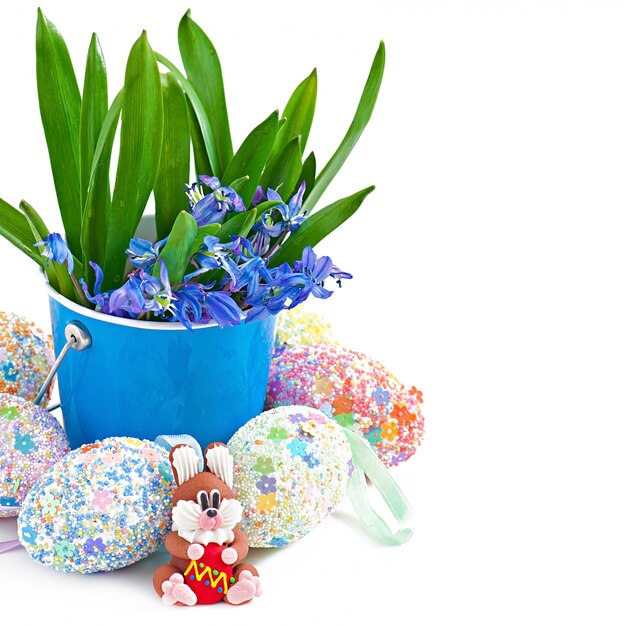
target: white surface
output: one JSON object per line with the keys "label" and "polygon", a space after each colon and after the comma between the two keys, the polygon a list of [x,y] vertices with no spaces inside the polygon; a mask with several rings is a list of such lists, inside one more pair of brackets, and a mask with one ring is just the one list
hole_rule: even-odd
{"label": "white surface", "polygon": [[[189,3],[221,53],[235,144],[275,107],[283,105],[294,86],[317,64],[319,71],[319,102],[310,144],[323,164],[346,130],[379,38],[387,42],[387,72],[376,113],[354,154],[326,195],[327,202],[376,182],[378,189],[351,223],[326,241],[322,249],[357,277],[338,294],[320,306],[346,344],[381,359],[401,378],[424,389],[427,430],[424,445],[413,460],[394,472],[415,506],[417,535],[403,548],[380,548],[360,532],[348,503],[302,542],[279,552],[254,554],[265,582],[265,596],[241,610],[223,606],[185,611],[183,619],[230,619],[270,624],[312,623],[507,624],[622,624],[622,584],[623,369],[622,224],[624,153],[624,6],[607,1],[351,2],[123,2],[124,15],[115,12],[117,3],[47,2],[43,7],[65,36],[81,74],[91,29],[99,32],[115,88],[119,87],[128,47],[145,27],[154,46],[176,60],[176,23]],[[151,590],[151,574],[160,556],[118,573],[81,577],[46,570],[18,551],[0,556],[0,600],[4,617],[8,604],[25,622],[67,611],[67,623],[122,623],[126,611],[150,624],[167,624],[181,615],[161,606]],[[0,7],[0,54],[4,60],[0,121],[0,195],[16,204],[23,196],[55,223],[55,201],[35,95],[34,54],[35,2],[24,1]],[[1,305],[47,324],[46,302],[32,263],[1,242]],[[12,534],[12,522],[1,522],[0,539]]]}

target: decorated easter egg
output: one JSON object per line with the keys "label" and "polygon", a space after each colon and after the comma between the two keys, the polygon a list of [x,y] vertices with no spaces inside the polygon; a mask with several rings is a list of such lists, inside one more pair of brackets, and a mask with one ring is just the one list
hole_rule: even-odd
{"label": "decorated easter egg", "polygon": [[43,475],[25,499],[18,518],[18,533],[22,544],[33,559],[58,570],[86,573],[119,569],[146,557],[160,547],[170,527],[174,482],[166,450],[150,441],[123,437],[112,437],[72,451]]}
{"label": "decorated easter egg", "polygon": [[410,390],[397,380],[384,366],[360,353],[338,346],[327,344],[319,344],[289,349],[273,360],[268,388],[267,408],[283,405],[300,404],[317,408],[343,426],[357,432],[367,439],[379,457],[387,466],[396,465],[412,456],[423,438],[424,420],[420,408],[423,394],[413,386]]}
{"label": "decorated easter egg", "polygon": [[[33,324],[20,316],[0,311],[0,392],[15,394],[32,401],[36,399],[37,394],[45,379],[54,360],[51,338]],[[46,394],[43,404],[47,406],[52,389],[51,385]]]}
{"label": "decorated easter egg", "polygon": [[44,409],[20,397],[0,392],[0,517],[17,516],[19,509],[26,495],[40,476],[69,451],[69,447],[65,433],[54,416]]}
{"label": "decorated easter egg", "polygon": [[285,349],[324,342],[335,343],[333,332],[329,323],[321,316],[311,311],[303,304],[293,309],[283,311],[278,315],[276,337],[276,355],[281,354]]}
{"label": "decorated easter egg", "polygon": [[341,427],[318,410],[300,406],[283,406],[263,413],[240,428],[229,441],[228,446],[234,458],[234,483],[237,499],[245,506],[240,528],[248,537],[252,547],[282,547],[302,537],[325,518],[342,499],[346,492],[348,480],[353,470],[353,464],[350,446]]}

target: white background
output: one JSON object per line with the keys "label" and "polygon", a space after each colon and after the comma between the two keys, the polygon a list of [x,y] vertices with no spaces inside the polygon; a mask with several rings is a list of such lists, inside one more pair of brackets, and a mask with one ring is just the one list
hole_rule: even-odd
{"label": "white background", "polygon": [[[623,546],[622,522],[624,337],[622,319],[624,123],[624,5],[607,1],[339,2],[64,2],[47,0],[43,8],[68,41],[80,81],[91,30],[99,33],[115,91],[120,87],[128,49],[145,27],[155,48],[177,61],[176,24],[188,5],[220,51],[235,145],[276,106],[282,108],[294,86],[316,65],[320,73],[317,115],[309,143],[323,165],[348,126],[379,39],[387,41],[387,70],[376,112],[358,147],[324,198],[327,203],[375,182],[377,189],[354,219],[324,242],[321,249],[356,277],[339,293],[316,308],[328,317],[343,342],[381,360],[401,379],[424,390],[427,434],[417,456],[394,472],[414,506],[416,535],[404,548],[384,548],[371,541],[359,530],[348,502],[307,538],[283,551],[252,554],[265,580],[266,595],[244,608],[205,607],[192,610],[191,620],[230,619],[263,623],[556,624],[622,624]],[[24,197],[58,228],[56,204],[36,99],[34,49],[36,2],[24,1],[0,7],[0,55],[3,69],[0,96],[0,196],[16,205]],[[30,618],[65,614],[67,623],[121,623],[122,614],[139,615],[142,623],[165,624],[181,616],[161,606],[151,588],[151,574],[162,555],[117,573],[84,577],[49,571],[17,551],[0,556],[0,611]],[[48,325],[46,298],[33,263],[0,241],[0,306]],[[1,522],[0,540],[14,533],[13,522]]]}

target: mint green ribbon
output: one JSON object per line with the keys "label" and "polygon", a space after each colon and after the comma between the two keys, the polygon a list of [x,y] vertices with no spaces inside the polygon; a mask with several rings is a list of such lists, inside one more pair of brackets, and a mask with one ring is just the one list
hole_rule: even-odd
{"label": "mint green ribbon", "polygon": [[[413,530],[408,524],[412,515],[412,509],[406,497],[396,482],[365,439],[358,434],[344,427],[345,434],[350,444],[355,468],[348,484],[348,494],[355,510],[362,524],[369,534],[387,543],[398,545],[403,544],[411,538]],[[399,530],[393,532],[385,521],[376,511],[369,500],[366,479],[367,476],[383,498],[388,507],[390,512],[399,526]]]}

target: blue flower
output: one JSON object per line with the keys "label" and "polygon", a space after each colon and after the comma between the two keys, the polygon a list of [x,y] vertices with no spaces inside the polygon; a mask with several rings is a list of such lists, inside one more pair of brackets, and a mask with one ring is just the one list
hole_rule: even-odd
{"label": "blue flower", "polygon": [[304,457],[307,453],[307,443],[301,441],[297,439],[293,439],[287,446],[291,453],[293,457],[297,456]]}
{"label": "blue flower", "polygon": [[32,439],[31,435],[27,434],[23,435],[17,435],[15,438],[14,449],[19,451],[27,455],[31,450],[36,449],[36,445]]}
{"label": "blue flower", "polygon": [[2,364],[3,377],[6,381],[11,382],[15,381],[17,378],[17,371],[14,367],[13,361],[8,361]]}
{"label": "blue flower", "polygon": [[160,315],[172,309],[172,292],[165,263],[159,259],[160,269],[160,279],[141,270],[139,275],[141,280],[141,289],[144,299],[143,311],[151,311],[158,315]]}
{"label": "blue flower", "polygon": [[281,537],[273,537],[269,543],[269,545],[273,546],[274,547],[284,547],[288,545],[289,545],[289,541]]}
{"label": "blue flower", "polygon": [[167,238],[153,244],[148,240],[137,238],[132,238],[129,247],[125,252],[130,258],[130,262],[136,267],[141,267],[147,271],[153,266],[162,248],[167,241]]}
{"label": "blue flower", "polygon": [[194,257],[192,261],[198,269],[191,273],[184,276],[185,283],[189,282],[195,277],[206,272],[216,269],[223,268],[228,274],[234,283],[238,276],[237,266],[231,257],[238,245],[238,238],[232,237],[231,243],[222,243],[219,238],[209,235],[204,238],[204,242],[200,247],[198,252]]}
{"label": "blue flower", "polygon": [[263,213],[261,220],[261,229],[267,234],[274,238],[279,236],[284,233],[292,232],[296,231],[305,220],[308,212],[301,213],[303,197],[306,186],[304,180],[295,195],[293,195],[288,204],[284,203],[281,197],[274,189],[267,189],[267,200],[273,201],[281,203]]}
{"label": "blue flower", "polygon": [[390,392],[378,386],[372,394],[373,398],[378,405],[383,405],[389,402],[390,396]]}
{"label": "blue flower", "polygon": [[256,189],[251,203],[252,207],[256,206],[267,199],[267,197],[263,189],[259,184]]}
{"label": "blue flower", "polygon": [[41,241],[34,244],[37,247],[43,247],[41,253],[46,259],[46,265],[52,260],[61,265],[67,262],[67,267],[69,274],[73,273],[74,265],[74,259],[67,245],[62,236],[58,233],[50,233]]}
{"label": "blue flower", "polygon": [[219,326],[234,326],[239,324],[245,317],[244,313],[232,298],[230,293],[221,291],[205,291],[204,310],[204,314],[201,321],[206,322],[212,320],[216,321]]}
{"label": "blue flower", "polygon": [[319,460],[314,454],[310,453],[303,456],[303,460],[305,461],[308,466],[308,467],[312,469],[320,464]]}
{"label": "blue flower", "polygon": [[174,300],[172,321],[181,322],[187,329],[191,329],[192,323],[199,323],[203,314],[203,304],[205,296],[203,287],[198,284],[190,283],[179,288],[174,291]]}
{"label": "blue flower", "polygon": [[[92,297],[85,281],[82,277],[79,282],[86,297],[90,302],[96,305],[96,310],[101,311],[106,314],[113,314],[110,309],[109,303],[111,295],[113,291],[102,292],[101,287],[103,280],[103,272],[101,268],[97,263],[90,261],[89,264],[95,272],[94,294]],[[129,316],[116,311],[115,315],[127,317]]]}
{"label": "blue flower", "polygon": [[136,316],[143,312],[145,303],[145,299],[141,287],[141,281],[139,277],[135,275],[131,275],[126,282],[120,287],[112,291],[108,303],[108,312],[113,315],[122,316],[128,316],[125,314],[130,314],[130,316]]}
{"label": "blue flower", "polygon": [[[241,198],[231,187],[222,186],[218,178],[211,176],[199,176],[199,181],[211,189],[212,193],[198,199],[191,207],[191,213],[195,218],[199,226],[220,222],[228,212],[238,212],[245,211],[245,207]],[[192,196],[188,197],[192,201],[199,196],[197,189],[193,189]]]}
{"label": "blue flower", "polygon": [[26,525],[21,527],[21,535],[23,540],[27,543],[31,545],[35,545],[37,537],[37,532],[33,529],[31,525]]}
{"label": "blue flower", "polygon": [[276,478],[265,475],[262,475],[258,482],[257,481],[255,485],[260,492],[265,495],[276,492]]}

